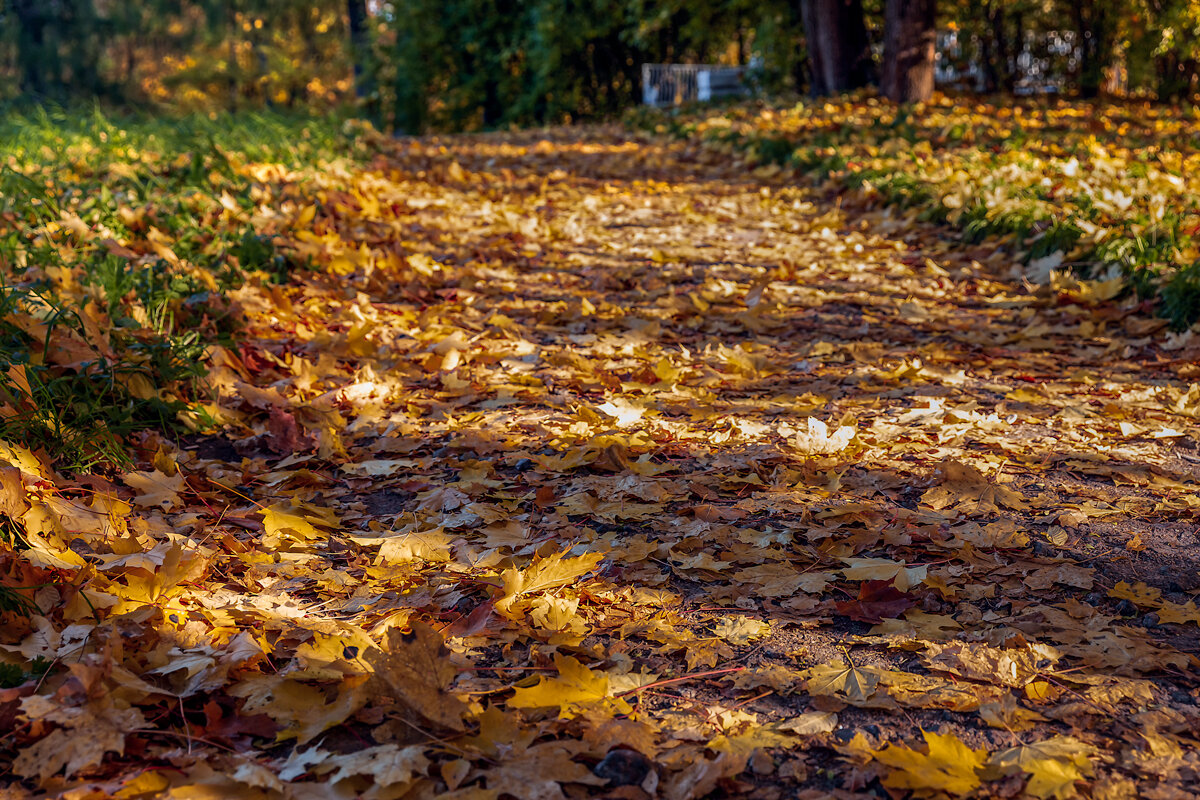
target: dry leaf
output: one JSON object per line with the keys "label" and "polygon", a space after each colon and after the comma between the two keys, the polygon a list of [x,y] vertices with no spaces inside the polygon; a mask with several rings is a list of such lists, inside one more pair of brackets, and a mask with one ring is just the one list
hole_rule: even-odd
{"label": "dry leaf", "polygon": [[391,698],[420,715],[424,720],[450,730],[460,731],[464,729],[463,718],[466,713],[466,704],[449,689],[458,673],[449,661],[442,637],[431,626],[415,621],[410,632],[406,634],[395,628],[387,630],[386,649],[382,651],[371,651],[364,656],[374,671],[367,688],[373,695]]}

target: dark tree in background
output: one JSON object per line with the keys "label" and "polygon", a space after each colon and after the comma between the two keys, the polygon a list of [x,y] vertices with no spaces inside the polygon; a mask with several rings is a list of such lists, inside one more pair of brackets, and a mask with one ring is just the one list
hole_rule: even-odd
{"label": "dark tree in background", "polygon": [[934,63],[936,44],[936,0],[887,0],[885,7],[882,93],[897,103],[920,102],[931,98],[934,88]]}
{"label": "dark tree in background", "polygon": [[352,52],[356,94],[361,99],[367,98],[374,90],[373,76],[369,63],[369,55],[370,49],[368,25],[368,14],[366,0],[347,0],[347,11],[349,35]]}
{"label": "dark tree in background", "polygon": [[[347,30],[347,0],[23,0],[0,0],[0,99],[24,98],[63,103],[76,99],[93,99],[142,106],[148,102],[170,105],[177,101],[234,108],[318,102],[327,106],[332,96],[340,101],[349,87],[352,46]],[[368,3],[360,1],[357,7],[365,12]]]}
{"label": "dark tree in background", "polygon": [[47,41],[47,29],[52,20],[48,9],[42,0],[11,0],[11,10],[19,29],[19,36],[17,40],[17,60],[19,67],[19,78],[21,91],[32,96],[40,98],[46,96],[46,83],[47,71],[51,66]]}
{"label": "dark tree in background", "polygon": [[810,93],[817,97],[846,92],[868,85],[874,80],[874,70],[861,0],[799,0],[810,67]]}
{"label": "dark tree in background", "polygon": [[1039,87],[1090,97],[1112,91],[1190,103],[1200,89],[1200,0],[939,0],[858,0],[246,0],[0,0],[0,100],[64,103],[97,99],[127,107],[214,111],[274,107],[321,110],[352,104],[383,127],[408,133],[575,121],[612,115],[640,102],[643,63],[712,63],[749,66],[752,86],[769,94],[795,91],[823,97],[875,84],[885,96],[900,102],[923,101],[933,90],[933,57],[939,29],[953,44],[943,53],[960,76],[956,89],[1008,92]]}
{"label": "dark tree in background", "polygon": [[1079,56],[1079,89],[1081,96],[1086,98],[1097,97],[1104,82],[1106,68],[1110,65],[1116,30],[1114,14],[1109,0],[1069,0],[1068,6],[1078,40]]}
{"label": "dark tree in background", "polygon": [[1010,93],[1014,91],[1019,73],[1018,57],[1025,45],[1025,29],[1026,3],[1009,0],[983,0],[979,8],[982,23],[979,38],[980,54],[984,75],[984,90],[988,92],[1003,92]]}
{"label": "dark tree in background", "polygon": [[90,95],[103,94],[104,88],[98,67],[103,40],[109,28],[108,19],[98,15],[92,0],[9,0],[9,9],[19,28],[16,58],[18,63],[19,82],[22,92],[40,99],[64,100],[71,93]]}

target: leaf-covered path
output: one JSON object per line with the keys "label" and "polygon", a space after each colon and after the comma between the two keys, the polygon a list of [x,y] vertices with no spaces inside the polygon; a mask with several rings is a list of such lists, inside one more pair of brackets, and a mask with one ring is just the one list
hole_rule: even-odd
{"label": "leaf-covered path", "polygon": [[392,143],[370,170],[294,174],[262,168],[259,228],[321,269],[238,293],[246,324],[238,350],[218,352],[214,372],[230,437],[145,441],[131,522],[87,536],[94,597],[58,609],[5,651],[72,664],[68,674],[0,696],[17,732],[14,773],[51,794],[87,778],[97,794],[250,797],[351,797],[817,797],[912,792],[917,796],[1184,798],[1200,777],[1196,667],[1200,549],[1196,539],[1200,341],[1161,333],[1159,321],[1109,300],[1105,284],[1022,287],[1002,250],[961,244],[890,212],[853,209],[690,144],[631,140],[625,130],[595,129]]}

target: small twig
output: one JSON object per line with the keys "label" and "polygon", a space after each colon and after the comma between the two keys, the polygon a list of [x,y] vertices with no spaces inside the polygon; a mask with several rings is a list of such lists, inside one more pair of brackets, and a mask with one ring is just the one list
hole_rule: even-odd
{"label": "small twig", "polygon": [[198,742],[224,750],[231,752],[237,752],[234,748],[226,746],[210,740],[189,735],[182,734],[178,732],[167,730],[143,728],[136,728],[129,731],[128,733],[146,735],[158,735],[173,736],[188,739],[190,748],[192,742]]}
{"label": "small twig", "polygon": [[746,667],[736,667],[697,673],[686,675],[676,678],[660,680],[632,689],[613,695],[618,698],[624,697],[646,689],[659,687],[687,681],[694,679],[716,675],[727,674],[745,671]]}
{"label": "small twig", "polygon": [[735,710],[774,693],[774,689],[768,690],[756,696],[750,698],[731,707],[730,710]]}
{"label": "small twig", "polygon": [[402,716],[395,716],[394,718],[410,728],[426,737],[430,741],[438,744],[461,755],[471,757],[467,751],[451,742],[451,738],[457,738],[463,734],[459,733],[450,738],[439,737],[433,734]]}
{"label": "small twig", "polygon": [[227,486],[212,478],[206,478],[212,484],[243,499],[248,501],[261,509],[265,510],[266,506],[261,503],[231,487]]}
{"label": "small twig", "polygon": [[681,694],[677,694],[673,695],[666,692],[659,692],[651,690],[647,690],[640,695],[638,699],[642,699],[643,696],[656,697],[668,699],[673,701],[690,703],[695,704],[694,700]]}
{"label": "small twig", "polygon": [[56,656],[39,678],[31,694],[36,694],[52,671],[60,659]]}
{"label": "small twig", "polygon": [[190,731],[190,726],[186,717],[186,712],[183,705],[183,699],[181,695],[177,699],[179,707],[179,711],[184,728],[185,733],[187,737],[188,747],[188,754],[191,755],[193,748],[193,738]]}

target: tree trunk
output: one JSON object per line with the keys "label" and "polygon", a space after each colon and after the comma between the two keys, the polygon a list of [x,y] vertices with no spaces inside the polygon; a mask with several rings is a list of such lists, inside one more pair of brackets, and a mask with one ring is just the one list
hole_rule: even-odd
{"label": "tree trunk", "polygon": [[1011,85],[1008,91],[1013,93],[1022,77],[1021,68],[1021,57],[1025,50],[1026,44],[1026,36],[1025,17],[1023,13],[1019,12],[1014,15],[1014,38],[1010,71],[1011,79]]}
{"label": "tree trunk", "polygon": [[1197,76],[1197,62],[1193,59],[1181,59],[1177,53],[1169,52],[1156,57],[1155,64],[1157,73],[1156,94],[1160,101],[1178,102],[1189,97],[1193,91]]}
{"label": "tree trunk", "polygon": [[50,21],[48,14],[37,0],[14,0],[11,7],[19,26],[17,37],[17,56],[20,72],[20,87],[23,92],[36,98],[41,98],[46,95],[48,86],[56,84],[59,80],[57,52],[52,52],[47,43],[46,31]]}
{"label": "tree trunk", "polygon": [[1002,4],[994,2],[985,5],[985,14],[990,30],[990,37],[985,34],[985,42],[990,42],[991,46],[987,61],[986,68],[989,75],[989,90],[1012,93],[1014,86],[1014,63],[1015,59],[1011,56],[1006,26],[1006,15]]}
{"label": "tree trunk", "polygon": [[229,62],[228,79],[228,84],[230,107],[230,111],[237,110],[239,95],[239,86],[238,75],[239,69],[235,33],[236,29],[233,24],[231,14],[230,19],[228,43],[228,58]]}
{"label": "tree trunk", "polygon": [[359,99],[368,98],[374,91],[373,75],[369,67],[369,40],[367,26],[368,15],[366,0],[347,0],[348,24],[351,47],[356,95]]}
{"label": "tree trunk", "polygon": [[1079,48],[1079,86],[1081,97],[1094,98],[1099,94],[1112,53],[1113,26],[1106,4],[1101,0],[1074,0],[1073,9]]}
{"label": "tree trunk", "polygon": [[[998,51],[1002,49],[998,44],[994,26],[990,26],[990,30],[985,28],[980,38],[980,56],[982,63],[982,88],[985,93],[993,93],[997,91],[1001,81]],[[984,23],[991,23],[993,11],[989,8],[984,8]]]}
{"label": "tree trunk", "polygon": [[873,69],[863,12],[862,0],[799,0],[808,51],[811,76],[810,90],[815,97],[850,91],[869,84],[873,78]]}
{"label": "tree trunk", "polygon": [[936,42],[936,0],[887,0],[885,10],[883,80],[882,87],[885,96],[897,103],[922,102],[931,98],[934,87],[934,62]]}

